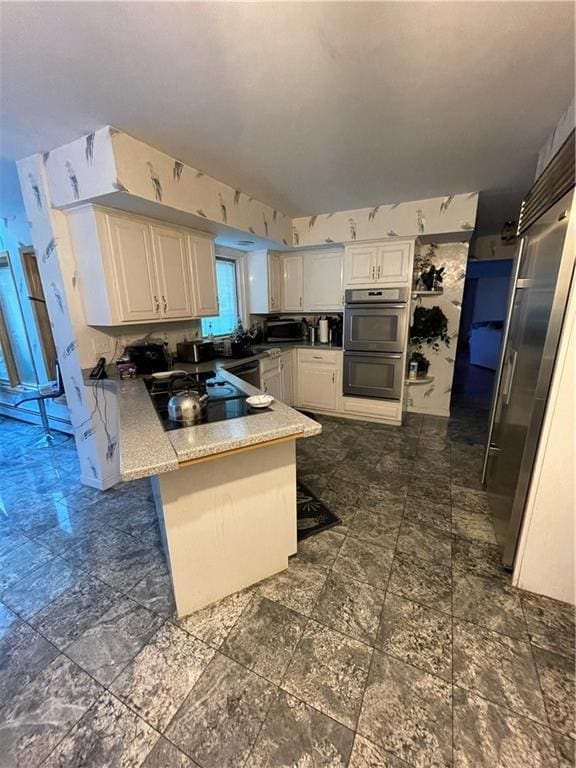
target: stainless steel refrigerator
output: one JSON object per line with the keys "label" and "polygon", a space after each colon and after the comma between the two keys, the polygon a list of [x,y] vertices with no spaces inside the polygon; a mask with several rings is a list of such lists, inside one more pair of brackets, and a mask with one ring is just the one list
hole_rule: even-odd
{"label": "stainless steel refrigerator", "polygon": [[[574,131],[523,201],[518,228],[518,246],[512,273],[511,287],[499,365],[492,402],[483,473],[498,542],[502,546],[504,566],[512,569],[519,538],[551,382],[575,264]],[[569,431],[574,425],[567,425],[567,440],[571,439]]]}

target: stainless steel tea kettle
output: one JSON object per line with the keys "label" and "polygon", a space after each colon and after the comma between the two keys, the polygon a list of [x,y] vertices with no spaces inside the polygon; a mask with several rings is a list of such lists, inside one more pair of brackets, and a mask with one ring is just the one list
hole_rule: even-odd
{"label": "stainless steel tea kettle", "polygon": [[184,377],[175,377],[171,380],[169,389],[170,395],[170,399],[168,403],[168,415],[170,420],[182,423],[194,423],[200,418],[205,402],[209,399],[207,394],[200,395],[194,387],[195,383],[189,381]]}

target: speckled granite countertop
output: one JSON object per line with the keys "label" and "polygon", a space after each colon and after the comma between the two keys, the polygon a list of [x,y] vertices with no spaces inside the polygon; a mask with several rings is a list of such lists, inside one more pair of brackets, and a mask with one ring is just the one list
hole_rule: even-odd
{"label": "speckled granite countertop", "polygon": [[[321,424],[276,400],[265,413],[208,424],[201,424],[167,432],[163,429],[145,385],[143,379],[120,380],[113,368],[108,368],[110,377],[106,382],[108,391],[114,391],[118,400],[120,471],[122,479],[127,481],[176,470],[180,463],[294,435],[309,437],[321,432]],[[224,369],[219,368],[219,376],[228,380],[247,394],[259,394],[258,390]],[[199,366],[177,363],[174,367],[197,371]]]}

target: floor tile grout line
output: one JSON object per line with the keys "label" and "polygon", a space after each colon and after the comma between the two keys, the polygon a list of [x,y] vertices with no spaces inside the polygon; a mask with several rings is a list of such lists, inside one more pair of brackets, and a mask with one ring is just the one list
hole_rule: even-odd
{"label": "floor tile grout line", "polygon": [[[451,748],[452,764],[455,765],[456,755],[456,739],[455,716],[455,686],[454,681],[455,675],[454,652],[454,629],[455,625],[454,604],[454,549],[452,545],[451,550],[451,571],[450,575],[451,583],[451,663],[451,707],[452,711],[451,726],[452,726],[451,735],[452,743]],[[451,526],[453,532],[453,520],[451,498],[450,494]]]}
{"label": "floor tile grout line", "polygon": [[[454,624],[455,620],[456,620],[454,616],[452,616],[452,627],[454,630]],[[386,586],[386,595],[388,590],[389,584],[389,579]],[[451,579],[453,579],[453,574],[455,569],[453,566],[452,570]],[[147,576],[143,576],[141,580],[137,583],[141,583],[146,577]],[[166,621],[166,617],[164,616],[162,616],[163,621]],[[495,631],[488,628],[486,628],[490,631]],[[452,596],[452,604],[453,602],[453,594]],[[522,715],[518,715],[519,717],[523,717]],[[422,425],[420,425],[421,430],[422,429]],[[466,619],[464,619],[464,621],[469,621]],[[454,559],[452,555],[452,561]],[[499,704],[498,704],[498,706],[503,706]],[[488,578],[493,578],[491,577],[485,577]],[[89,574],[92,576],[93,576],[93,574]],[[27,621],[26,620],[23,619],[23,621]],[[331,570],[331,567],[328,569]],[[381,619],[381,615],[380,613],[380,617]],[[469,623],[473,623],[475,622],[471,622]],[[434,673],[430,673],[428,674],[432,674]],[[152,612],[156,613],[155,611]],[[229,630],[232,631],[232,630],[233,629]],[[96,578],[98,577],[93,577]],[[374,585],[369,585],[372,586]],[[118,588],[113,588],[116,589]],[[484,625],[479,625],[482,626]],[[120,530],[122,530],[121,528]],[[127,533],[126,531],[125,533]],[[128,535],[130,535],[129,533]],[[428,607],[427,605],[426,607]],[[27,623],[29,622],[25,622]],[[320,623],[322,623],[321,621]],[[520,642],[522,642],[521,640]],[[144,647],[146,647],[145,645]],[[255,674],[257,674],[256,672]],[[477,695],[479,695],[478,693]],[[308,706],[310,706],[309,704]],[[514,714],[516,714],[515,712]],[[316,604],[316,601],[315,602]]]}
{"label": "floor tile grout line", "polygon": [[[540,670],[536,660],[535,652],[531,642],[529,642],[530,652],[532,660],[535,670],[543,705],[548,727],[552,730],[548,705],[542,684]],[[520,598],[520,604],[523,617],[526,627],[527,637],[530,638],[530,634],[528,628],[528,623],[526,619],[526,615],[523,602]],[[555,753],[557,754],[556,744],[554,744]]]}
{"label": "floor tile grout line", "polygon": [[506,704],[487,697],[487,696],[475,689],[467,688],[460,684],[454,683],[452,688],[470,694],[506,712],[510,715],[519,719],[519,720],[528,722],[537,726],[557,733],[560,735],[566,735],[556,729],[551,728],[547,722],[545,723],[527,715],[519,713]]}

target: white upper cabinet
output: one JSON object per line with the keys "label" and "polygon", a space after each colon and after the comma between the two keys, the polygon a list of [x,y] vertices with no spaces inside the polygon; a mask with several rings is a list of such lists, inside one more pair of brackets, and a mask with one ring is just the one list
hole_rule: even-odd
{"label": "white upper cabinet", "polygon": [[309,252],[304,254],[304,272],[305,278],[304,301],[305,309],[312,311],[324,312],[333,311],[342,311],[344,302],[343,285],[343,253],[341,249],[336,252],[330,251]]}
{"label": "white upper cabinet", "polygon": [[270,311],[275,312],[280,311],[282,304],[282,268],[281,257],[279,253],[269,253],[267,262],[269,291],[269,303]]}
{"label": "white upper cabinet", "polygon": [[344,263],[344,283],[346,288],[361,287],[372,287],[376,285],[405,285],[411,282],[415,242],[411,240],[395,240],[365,245],[346,245]]}
{"label": "white upper cabinet", "polygon": [[411,241],[399,243],[394,241],[382,245],[378,247],[378,257],[376,281],[381,284],[406,284],[411,282],[412,274],[412,263],[414,252],[414,242]]}
{"label": "white upper cabinet", "polygon": [[204,235],[179,227],[161,224],[157,221],[92,206],[84,206],[67,213],[75,254],[87,325],[113,325],[186,319],[218,313],[213,242]]}
{"label": "white upper cabinet", "polygon": [[[107,254],[114,291],[110,304],[113,309],[113,313],[126,322],[139,322],[158,317],[160,312],[160,304],[150,227],[145,221],[106,215],[101,223],[107,236]],[[95,290],[99,294],[105,286],[101,281],[83,280],[82,284],[85,294],[85,303],[88,309],[90,296],[98,297],[91,292]],[[76,249],[77,257],[85,253],[84,248]],[[97,316],[101,319],[93,321],[98,324],[103,321],[98,311]],[[87,310],[87,323],[91,321]],[[96,240],[92,245],[98,247]]]}
{"label": "white upper cabinet", "polygon": [[304,309],[304,280],[303,255],[299,253],[294,254],[282,254],[282,310],[287,311],[299,311]]}
{"label": "white upper cabinet", "polygon": [[376,269],[378,258],[378,251],[376,247],[372,246],[347,246],[345,252],[345,287],[361,286],[374,283],[376,278]]}
{"label": "white upper cabinet", "polygon": [[219,308],[216,275],[214,245],[211,239],[197,235],[193,236],[189,234],[187,238],[192,268],[192,276],[194,311],[194,317],[215,316],[219,314]]}
{"label": "white upper cabinet", "polygon": [[263,314],[281,311],[281,297],[282,275],[281,257],[279,253],[262,250],[247,253],[248,286],[247,287],[250,313]]}
{"label": "white upper cabinet", "polygon": [[179,319],[194,316],[194,309],[191,290],[190,269],[190,260],[186,235],[182,231],[156,225],[151,226],[158,283],[158,298],[161,304],[161,314],[164,319]]}

